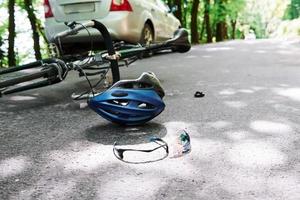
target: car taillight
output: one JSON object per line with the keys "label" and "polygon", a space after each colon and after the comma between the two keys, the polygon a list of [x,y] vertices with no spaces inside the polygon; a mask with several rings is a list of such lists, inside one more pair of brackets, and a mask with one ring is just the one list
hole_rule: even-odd
{"label": "car taillight", "polygon": [[49,1],[50,0],[44,0],[44,14],[45,18],[53,17],[53,15]]}
{"label": "car taillight", "polygon": [[110,11],[132,11],[132,8],[128,0],[112,0],[111,7],[110,6]]}

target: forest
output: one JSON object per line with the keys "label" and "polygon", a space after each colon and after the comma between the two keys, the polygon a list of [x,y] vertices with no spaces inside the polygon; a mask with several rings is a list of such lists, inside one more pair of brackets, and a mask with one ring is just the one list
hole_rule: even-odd
{"label": "forest", "polygon": [[[165,0],[165,3],[171,8],[175,8],[174,14],[180,21],[183,27],[187,28],[190,33],[190,39],[193,44],[202,44],[237,39],[245,39],[249,33],[254,34],[256,39],[266,38],[291,37],[300,37],[300,0],[262,0],[258,1],[254,0]],[[26,62],[34,60],[38,60],[49,56],[50,51],[48,47],[44,32],[43,23],[43,0],[0,0],[0,67],[14,66]],[[30,45],[26,45],[26,48],[22,47],[23,40],[30,41]]]}

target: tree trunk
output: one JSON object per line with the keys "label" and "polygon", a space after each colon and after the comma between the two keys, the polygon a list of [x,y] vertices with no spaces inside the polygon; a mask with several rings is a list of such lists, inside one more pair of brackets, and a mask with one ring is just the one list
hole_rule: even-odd
{"label": "tree trunk", "polygon": [[204,16],[204,20],[206,29],[207,39],[207,43],[212,43],[212,32],[210,22],[210,0],[205,0],[205,5]]}
{"label": "tree trunk", "polygon": [[9,16],[8,29],[9,33],[8,38],[8,65],[11,66],[15,66],[16,64],[16,57],[14,49],[15,39],[15,34],[16,36],[15,29],[15,15],[14,17],[15,11],[14,7],[15,3],[15,0],[8,0],[8,12]]}
{"label": "tree trunk", "polygon": [[236,25],[236,20],[231,20],[232,32],[231,36],[233,40],[234,39],[235,39]]}
{"label": "tree trunk", "polygon": [[193,0],[192,8],[191,19],[191,42],[194,44],[198,44],[199,42],[198,23],[197,25],[198,10],[199,4],[199,0]]}
{"label": "tree trunk", "polygon": [[0,68],[3,67],[3,63],[4,57],[5,57],[4,52],[1,48],[3,44],[3,39],[1,35],[0,36]]}
{"label": "tree trunk", "polygon": [[174,14],[181,23],[182,24],[183,24],[182,13],[182,5],[181,0],[174,0],[174,5],[176,5],[178,9],[176,10],[178,11],[174,12]]}
{"label": "tree trunk", "polygon": [[200,32],[199,40],[202,41],[205,27],[205,22],[203,19],[203,21]]}
{"label": "tree trunk", "polygon": [[222,41],[226,39],[227,37],[226,17],[226,10],[225,6],[226,0],[216,0],[215,3],[217,4],[218,8],[218,13],[220,18],[219,18],[217,23],[216,24],[216,41]]}
{"label": "tree trunk", "polygon": [[25,9],[28,15],[28,17],[30,21],[32,32],[32,36],[34,44],[34,48],[35,56],[36,60],[38,60],[42,59],[40,46],[39,39],[39,35],[37,27],[37,21],[32,4],[32,0],[24,0],[24,3]]}
{"label": "tree trunk", "polygon": [[42,25],[40,20],[37,20],[37,29],[40,35],[43,39],[45,43],[46,45],[47,43],[46,48],[48,56],[51,54],[51,51],[48,44],[49,44],[44,31],[44,27]]}
{"label": "tree trunk", "polygon": [[219,22],[216,25],[216,41],[222,41],[226,39],[227,37],[227,32],[226,23],[223,21]]}

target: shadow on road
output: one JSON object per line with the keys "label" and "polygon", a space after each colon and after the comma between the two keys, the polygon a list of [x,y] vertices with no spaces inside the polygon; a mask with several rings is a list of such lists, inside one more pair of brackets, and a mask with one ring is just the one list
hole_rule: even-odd
{"label": "shadow on road", "polygon": [[166,127],[161,124],[153,123],[148,123],[141,126],[136,126],[128,127],[116,125],[113,125],[110,123],[106,124],[103,124],[92,127],[86,130],[85,134],[88,141],[102,144],[107,145],[112,145],[116,141],[123,145],[131,145],[135,144],[148,143],[151,137],[158,137],[163,138],[167,133]]}

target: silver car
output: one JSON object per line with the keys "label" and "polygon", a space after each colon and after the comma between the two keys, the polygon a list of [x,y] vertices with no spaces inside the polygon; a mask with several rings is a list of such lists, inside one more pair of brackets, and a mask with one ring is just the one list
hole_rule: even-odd
{"label": "silver car", "polygon": [[[172,13],[170,8],[161,0],[44,0],[45,16],[45,26],[46,36],[49,42],[53,42],[54,36],[58,33],[68,29],[64,22],[73,22],[71,21],[82,22],[94,19],[100,21],[107,27],[113,39],[133,43],[146,43],[157,42],[172,38],[174,31],[180,27],[180,22]],[[84,43],[88,44],[90,40],[89,35],[87,31],[82,31],[78,34],[64,39],[60,41],[71,48],[78,43],[84,44]],[[90,30],[90,33],[96,41],[101,41],[101,38],[99,34],[96,30]]]}

